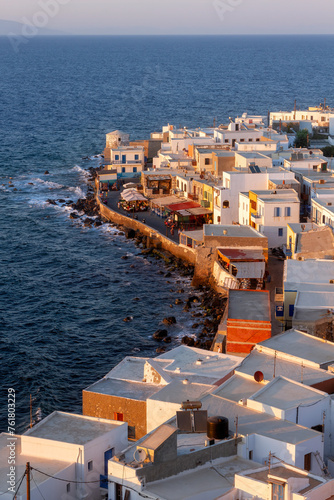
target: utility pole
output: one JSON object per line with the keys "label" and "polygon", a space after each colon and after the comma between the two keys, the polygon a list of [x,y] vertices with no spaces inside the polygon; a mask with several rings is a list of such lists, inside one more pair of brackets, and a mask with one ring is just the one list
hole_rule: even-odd
{"label": "utility pole", "polygon": [[30,462],[27,462],[26,465],[26,482],[27,496],[27,500],[31,500],[30,491],[30,472],[31,468],[30,466]]}

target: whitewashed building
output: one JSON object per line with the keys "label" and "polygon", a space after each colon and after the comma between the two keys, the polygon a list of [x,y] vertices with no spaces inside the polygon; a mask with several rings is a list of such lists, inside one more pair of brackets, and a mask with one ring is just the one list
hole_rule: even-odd
{"label": "whitewashed building", "polygon": [[145,164],[144,147],[140,146],[122,146],[110,150],[110,158],[108,162],[105,158],[105,163],[104,170],[117,170],[117,179],[130,178],[140,176]]}
{"label": "whitewashed building", "polygon": [[239,200],[239,220],[250,225],[268,238],[268,248],[280,247],[286,243],[287,237],[287,223],[299,223],[300,217],[300,202],[297,193],[292,189],[281,189],[279,190],[268,190],[258,191],[254,190],[247,193],[240,193]]}
{"label": "whitewashed building", "polygon": [[[100,419],[60,412],[54,412],[22,435],[15,437],[15,452],[16,480],[21,479],[28,461],[32,469],[31,474],[31,500],[40,500],[44,497],[49,500],[70,499],[82,499],[101,500],[105,495],[107,488],[106,478],[108,461],[113,455],[118,453],[128,445],[127,423]],[[13,436],[2,434],[0,438],[0,492],[4,493],[7,489],[8,455],[8,443],[13,442]],[[26,481],[23,481],[16,500],[26,500]],[[3,495],[4,500],[13,499],[13,493]]]}

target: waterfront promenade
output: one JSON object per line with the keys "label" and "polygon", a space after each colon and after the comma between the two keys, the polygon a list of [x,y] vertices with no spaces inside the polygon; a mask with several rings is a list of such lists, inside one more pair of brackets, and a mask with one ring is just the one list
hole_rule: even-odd
{"label": "waterfront promenade", "polygon": [[167,237],[176,243],[179,243],[179,237],[177,229],[174,230],[174,234],[171,235],[170,229],[166,227],[164,218],[158,216],[150,210],[142,212],[128,213],[121,208],[118,208],[118,203],[120,196],[121,191],[109,191],[107,195],[103,195],[103,200],[107,199],[107,206],[112,210],[124,216],[131,218],[138,217],[138,221],[143,222],[145,219],[145,224],[153,229],[157,231],[162,235]]}

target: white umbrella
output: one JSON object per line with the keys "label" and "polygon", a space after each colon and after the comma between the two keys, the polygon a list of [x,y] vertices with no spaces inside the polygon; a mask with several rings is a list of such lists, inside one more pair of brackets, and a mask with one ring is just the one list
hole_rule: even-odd
{"label": "white umbrella", "polygon": [[147,197],[146,199],[142,194],[138,192],[132,191],[133,192],[122,193],[122,198],[127,201],[147,201]]}

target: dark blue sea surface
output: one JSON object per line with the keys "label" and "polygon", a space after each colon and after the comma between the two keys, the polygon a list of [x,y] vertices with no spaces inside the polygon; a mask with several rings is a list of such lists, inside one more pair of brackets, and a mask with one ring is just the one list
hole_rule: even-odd
{"label": "dark blue sea surface", "polygon": [[[99,164],[99,159],[82,160],[103,151],[106,133],[117,128],[129,132],[132,139],[148,138],[149,133],[168,123],[185,126],[210,126],[215,118],[220,123],[245,111],[266,115],[269,110],[292,109],[295,97],[299,106],[316,105],[326,97],[329,104],[334,106],[334,91],[331,78],[334,68],[334,36],[241,37],[101,37],[33,38],[15,53],[7,38],[0,38],[0,279],[1,429],[6,431],[7,387],[15,387],[17,399],[17,431],[23,431],[29,423],[29,396],[33,398],[33,420],[38,420],[55,409],[81,412],[81,390],[101,377],[126,355],[154,355],[156,346],[151,337],[165,316],[174,314],[179,321],[171,331],[175,341],[188,331],[192,322],[192,314],[182,312],[182,305],[169,309],[179,287],[192,294],[189,280],[174,273],[167,284],[163,264],[142,258],[139,249],[108,225],[98,228],[85,228],[80,221],[69,219],[69,208],[47,204],[47,198],[75,200],[85,195],[87,184],[86,169]],[[133,316],[132,322],[122,322],[125,316]],[[125,253],[130,257],[126,260],[120,259]]]}

